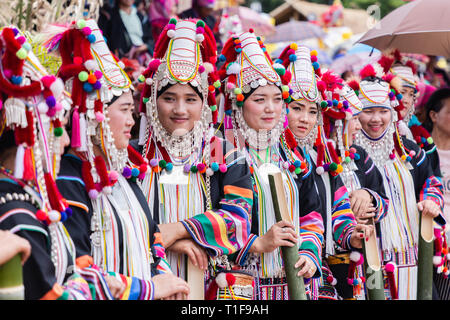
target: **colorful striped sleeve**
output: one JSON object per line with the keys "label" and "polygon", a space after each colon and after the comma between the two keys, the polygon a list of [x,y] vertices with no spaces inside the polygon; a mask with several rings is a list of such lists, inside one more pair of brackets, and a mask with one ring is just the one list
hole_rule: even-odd
{"label": "colorful striped sleeve", "polygon": [[170,266],[166,258],[166,254],[165,249],[163,245],[161,233],[159,231],[154,233],[154,242],[152,246],[153,251],[155,254],[155,256],[159,258],[159,259],[158,263],[156,267],[158,274],[168,273],[172,273],[171,267]]}
{"label": "colorful striped sleeve", "polygon": [[342,249],[347,250],[351,249],[350,240],[352,234],[356,224],[356,221],[353,213],[351,209],[349,197],[348,192],[342,181],[339,177],[334,177],[336,178],[331,178],[335,186],[333,194],[332,215],[332,222],[333,238],[337,245],[341,247]]}
{"label": "colorful striped sleeve", "polygon": [[227,171],[224,173],[217,173],[211,177],[211,186],[214,186],[212,179],[218,179],[217,188],[211,187],[211,198],[213,203],[213,209],[197,215],[182,222],[185,227],[196,242],[206,249],[210,256],[227,255],[235,253],[246,245],[250,233],[251,223],[251,216],[253,201],[253,195],[250,171],[244,157],[240,157],[238,153],[235,151],[227,154],[225,160],[227,164]]}

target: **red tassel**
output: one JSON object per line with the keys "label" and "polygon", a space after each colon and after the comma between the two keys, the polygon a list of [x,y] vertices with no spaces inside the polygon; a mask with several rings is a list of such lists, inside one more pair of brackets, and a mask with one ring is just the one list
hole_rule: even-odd
{"label": "red tassel", "polygon": [[65,210],[64,209],[62,203],[62,197],[51,174],[49,173],[44,173],[44,177],[48,196],[51,208],[60,212]]}
{"label": "red tassel", "polygon": [[395,269],[396,267],[394,263],[390,262],[385,265],[385,272],[386,272],[389,284],[389,287],[391,294],[393,300],[398,300],[398,293],[396,285],[395,276]]}
{"label": "red tassel", "polygon": [[292,132],[288,127],[285,131],[285,134],[286,142],[290,149],[294,150],[297,146],[298,145],[296,140]]}
{"label": "red tassel", "polygon": [[106,187],[110,185],[107,169],[106,164],[102,156],[96,156],[94,159],[94,161],[95,167],[100,178],[100,183],[102,187]]}
{"label": "red tassel", "polygon": [[328,150],[330,154],[333,161],[338,164],[339,163],[339,159],[335,149],[331,141],[328,141],[327,144]]}
{"label": "red tassel", "polygon": [[28,181],[34,181],[35,179],[35,173],[33,168],[33,164],[32,153],[30,148],[25,148],[24,159],[24,165],[23,176],[23,180]]}
{"label": "red tassel", "polygon": [[85,184],[85,187],[88,192],[92,190],[96,190],[95,185],[91,172],[91,165],[89,161],[83,161],[82,164],[82,178]]}
{"label": "red tassel", "polygon": [[144,159],[141,154],[130,145],[129,144],[127,148],[129,160],[135,164],[135,165],[139,166],[144,163]]}

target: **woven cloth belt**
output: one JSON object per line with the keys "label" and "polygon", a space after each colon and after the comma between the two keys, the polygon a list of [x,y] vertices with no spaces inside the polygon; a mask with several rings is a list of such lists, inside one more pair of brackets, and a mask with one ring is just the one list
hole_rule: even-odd
{"label": "woven cloth belt", "polygon": [[337,254],[332,256],[328,256],[327,259],[327,261],[328,265],[345,264],[349,264],[350,262],[349,253],[343,253],[341,254]]}

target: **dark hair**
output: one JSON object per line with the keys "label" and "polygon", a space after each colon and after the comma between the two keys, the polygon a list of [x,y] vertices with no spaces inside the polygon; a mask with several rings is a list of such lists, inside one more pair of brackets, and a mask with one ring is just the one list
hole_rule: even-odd
{"label": "dark hair", "polygon": [[425,105],[425,112],[426,118],[423,124],[423,127],[431,133],[433,129],[433,123],[430,116],[430,112],[432,111],[439,112],[442,108],[444,105],[444,100],[450,98],[450,88],[442,88],[437,90],[432,94],[428,100]]}

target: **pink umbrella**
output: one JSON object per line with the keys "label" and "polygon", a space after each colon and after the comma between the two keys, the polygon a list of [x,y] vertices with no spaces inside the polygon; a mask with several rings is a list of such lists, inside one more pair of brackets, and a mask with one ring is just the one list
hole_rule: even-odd
{"label": "pink umbrella", "polygon": [[423,54],[450,57],[450,2],[447,0],[414,0],[394,10],[383,18],[358,41],[381,50],[396,48],[405,53],[419,53]]}
{"label": "pink umbrella", "polygon": [[247,32],[251,27],[257,36],[268,36],[275,33],[275,27],[270,22],[270,18],[265,16],[250,8],[242,6],[235,7],[231,7],[227,8],[227,14],[230,16],[234,15],[238,15],[242,25],[242,29]]}

